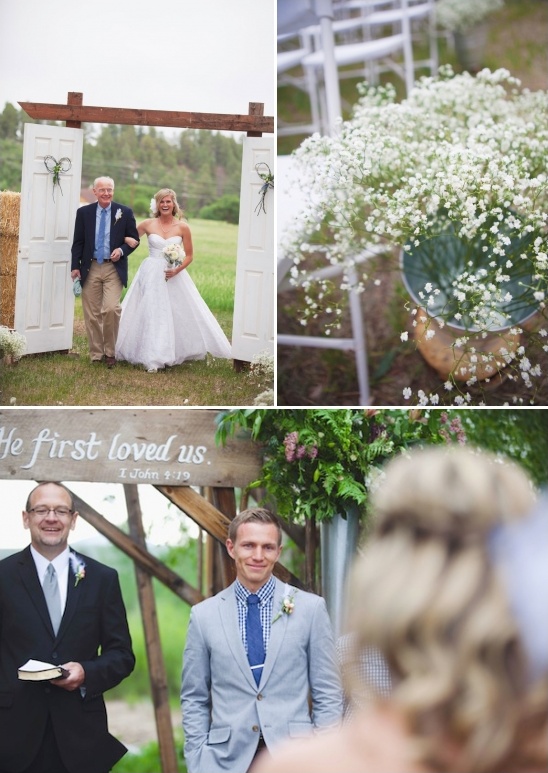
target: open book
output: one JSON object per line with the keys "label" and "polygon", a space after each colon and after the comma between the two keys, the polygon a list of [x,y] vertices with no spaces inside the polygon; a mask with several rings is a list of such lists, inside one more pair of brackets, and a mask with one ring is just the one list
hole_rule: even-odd
{"label": "open book", "polygon": [[30,659],[18,669],[18,678],[22,680],[39,681],[48,680],[67,676],[70,672],[59,666],[44,662]]}

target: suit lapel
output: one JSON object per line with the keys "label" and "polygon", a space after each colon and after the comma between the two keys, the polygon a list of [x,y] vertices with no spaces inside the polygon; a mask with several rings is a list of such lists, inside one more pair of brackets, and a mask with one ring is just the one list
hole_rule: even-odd
{"label": "suit lapel", "polygon": [[31,601],[36,608],[39,615],[50,634],[54,636],[48,609],[41,584],[37,573],[35,564],[29,546],[21,553],[20,570],[22,583],[27,591]]}
{"label": "suit lapel", "polygon": [[235,661],[238,665],[249,684],[256,690],[257,686],[254,678],[252,674],[242,640],[238,623],[238,617],[237,602],[234,590],[234,583],[220,595],[219,608],[220,616],[224,634],[229,648]]}
{"label": "suit lapel", "polygon": [[[82,590],[81,586],[82,580],[76,585],[75,576],[72,561],[69,559],[68,578],[68,583],[66,603],[64,612],[57,635],[58,639],[62,637],[68,627],[73,616],[77,608],[78,603],[81,597]],[[81,561],[83,560],[71,549],[70,556],[75,555]]]}
{"label": "suit lapel", "polygon": [[272,620],[273,620],[265,663],[260,683],[260,686],[265,685],[272,671],[280,651],[281,646],[285,636],[289,618],[288,614],[282,614],[274,620],[281,609],[284,596],[285,584],[276,579],[276,586],[273,599]]}

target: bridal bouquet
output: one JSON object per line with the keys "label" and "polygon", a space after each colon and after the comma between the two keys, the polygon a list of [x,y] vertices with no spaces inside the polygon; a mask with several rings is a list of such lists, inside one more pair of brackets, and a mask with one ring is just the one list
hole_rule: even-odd
{"label": "bridal bouquet", "polygon": [[[168,264],[168,268],[173,268],[182,265],[182,262],[186,254],[182,246],[177,244],[170,244],[163,248],[163,253],[164,257]],[[167,282],[167,276],[166,279]]]}

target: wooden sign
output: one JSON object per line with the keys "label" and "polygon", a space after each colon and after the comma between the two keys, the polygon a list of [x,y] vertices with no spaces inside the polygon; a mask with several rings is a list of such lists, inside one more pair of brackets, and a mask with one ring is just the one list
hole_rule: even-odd
{"label": "wooden sign", "polygon": [[260,448],[250,440],[241,438],[230,439],[224,447],[215,444],[215,418],[218,412],[210,409],[8,409],[0,410],[0,479],[18,479],[131,483],[147,483],[159,486],[203,486],[244,487],[258,477],[261,466]]}

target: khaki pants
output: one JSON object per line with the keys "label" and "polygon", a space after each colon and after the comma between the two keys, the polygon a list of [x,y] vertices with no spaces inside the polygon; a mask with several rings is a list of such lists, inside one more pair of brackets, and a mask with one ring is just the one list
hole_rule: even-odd
{"label": "khaki pants", "polygon": [[106,262],[99,264],[93,259],[89,273],[82,288],[82,303],[91,360],[100,360],[104,357],[115,357],[115,347],[121,312],[120,298],[123,286],[119,276],[112,262]]}

